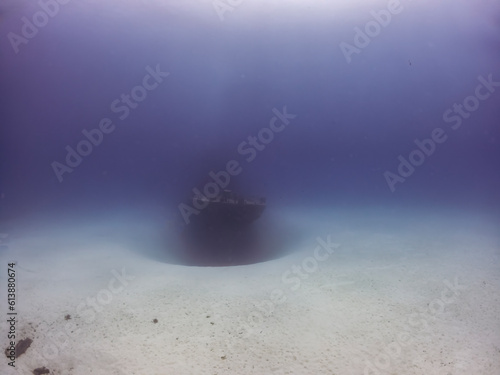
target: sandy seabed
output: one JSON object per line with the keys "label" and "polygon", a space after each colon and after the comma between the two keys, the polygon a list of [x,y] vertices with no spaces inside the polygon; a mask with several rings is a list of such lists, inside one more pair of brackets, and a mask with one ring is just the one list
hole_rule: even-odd
{"label": "sandy seabed", "polygon": [[8,348],[7,297],[7,263],[16,260],[16,340],[28,338],[34,340],[26,352],[16,359],[14,370],[5,356],[0,365],[0,374],[32,374],[33,369],[45,366],[51,374],[72,375],[105,374],[115,375],[218,374],[240,374],[431,375],[500,374],[500,234],[498,218],[488,214],[447,210],[428,212],[393,212],[375,208],[362,210],[315,211],[297,210],[281,214],[304,233],[282,258],[250,265],[227,267],[196,267],[167,263],[156,241],[148,241],[162,226],[124,216],[76,222],[51,220],[12,224],[1,251],[2,283],[0,295],[2,309],[1,344]]}

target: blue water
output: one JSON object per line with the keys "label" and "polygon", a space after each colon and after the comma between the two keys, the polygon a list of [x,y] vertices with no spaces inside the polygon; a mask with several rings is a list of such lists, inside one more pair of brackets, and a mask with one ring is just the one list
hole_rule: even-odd
{"label": "blue water", "polygon": [[[203,188],[210,171],[224,170],[229,160],[237,160],[242,172],[230,179],[233,190],[267,196],[271,203],[288,206],[295,204],[398,205],[405,204],[498,207],[499,117],[499,42],[498,3],[469,4],[465,2],[401,2],[390,15],[386,1],[363,4],[309,2],[293,4],[244,3],[222,14],[222,22],[211,2],[169,2],[119,3],[111,2],[62,3],[44,27],[39,4],[32,2],[7,2],[1,9],[1,141],[2,211],[11,216],[58,209],[72,212],[149,205],[173,208],[195,187]],[[85,155],[67,164],[68,147],[74,151],[87,138],[82,131],[92,132],[106,118],[110,123],[101,139],[94,132],[94,145],[84,142],[79,151]],[[273,109],[295,115],[285,127],[279,119],[274,131],[264,130],[275,116]],[[375,18],[370,11],[389,20],[386,26],[373,27]],[[414,142],[428,140],[426,155]],[[249,136],[258,137],[255,146],[247,142]],[[163,75],[147,78],[156,69]],[[413,151],[414,165],[407,166]],[[433,131],[440,142],[432,140]]]}

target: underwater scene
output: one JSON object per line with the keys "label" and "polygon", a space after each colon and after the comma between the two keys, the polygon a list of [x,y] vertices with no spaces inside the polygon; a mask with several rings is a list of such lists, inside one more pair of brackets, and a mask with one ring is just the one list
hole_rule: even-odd
{"label": "underwater scene", "polygon": [[487,0],[0,0],[0,327],[0,374],[108,375],[500,375],[500,1]]}

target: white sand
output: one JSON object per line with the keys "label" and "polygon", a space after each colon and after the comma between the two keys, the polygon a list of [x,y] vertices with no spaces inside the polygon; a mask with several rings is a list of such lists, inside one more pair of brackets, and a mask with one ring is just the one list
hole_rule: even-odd
{"label": "white sand", "polygon": [[[500,236],[497,223],[491,216],[456,212],[430,213],[388,213],[373,209],[345,211],[330,215],[325,212],[296,212],[285,215],[301,225],[306,234],[291,254],[279,259],[254,265],[231,267],[188,267],[165,263],[144,238],[160,229],[143,220],[138,224],[111,218],[97,223],[60,226],[15,223],[7,248],[1,252],[2,281],[0,293],[2,312],[6,316],[6,271],[8,261],[17,260],[18,338],[30,337],[34,341],[26,353],[16,360],[16,372],[7,366],[5,357],[0,364],[0,374],[30,374],[33,369],[45,366],[54,374],[74,375],[103,374],[338,374],[415,374],[430,375],[500,374]],[[339,245],[331,254],[318,250],[317,254],[326,259],[314,262],[316,237],[328,238]],[[5,317],[1,324],[2,345],[6,348],[8,327]],[[293,265],[302,268],[302,279],[293,274]],[[130,279],[120,280],[123,269]]]}

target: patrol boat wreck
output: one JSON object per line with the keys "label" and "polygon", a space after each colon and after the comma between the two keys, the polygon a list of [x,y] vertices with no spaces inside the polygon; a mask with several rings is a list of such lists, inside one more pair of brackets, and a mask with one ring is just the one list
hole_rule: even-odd
{"label": "patrol boat wreck", "polygon": [[208,198],[200,194],[192,196],[193,202],[197,206],[202,208],[197,215],[192,215],[190,222],[186,227],[183,235],[187,253],[191,263],[193,262],[208,265],[226,265],[247,263],[246,259],[251,263],[256,249],[258,236],[252,225],[256,220],[260,218],[266,207],[266,199],[262,197],[257,198],[240,196],[229,190],[224,190],[217,196],[213,198]]}

